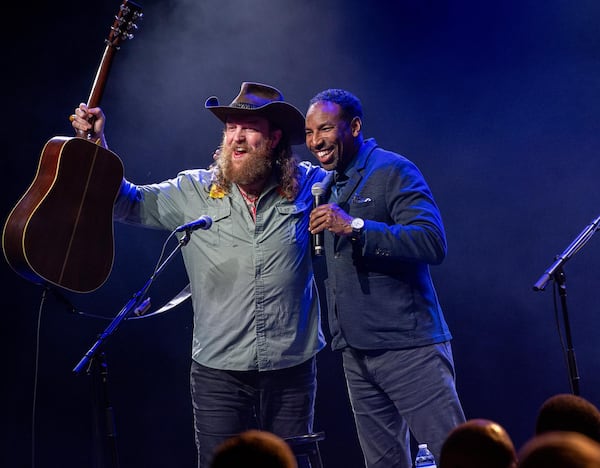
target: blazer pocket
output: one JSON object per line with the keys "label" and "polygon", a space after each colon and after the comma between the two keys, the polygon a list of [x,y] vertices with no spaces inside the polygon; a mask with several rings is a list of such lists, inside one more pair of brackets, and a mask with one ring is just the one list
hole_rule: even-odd
{"label": "blazer pocket", "polygon": [[359,193],[355,193],[352,197],[350,201],[350,205],[351,204],[353,208],[367,207],[373,205],[374,202],[372,198],[367,195],[363,195]]}

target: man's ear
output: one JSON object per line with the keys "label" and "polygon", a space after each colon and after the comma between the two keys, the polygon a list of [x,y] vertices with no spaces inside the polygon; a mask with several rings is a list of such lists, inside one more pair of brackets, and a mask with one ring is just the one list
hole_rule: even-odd
{"label": "man's ear", "polygon": [[354,117],[351,122],[350,125],[351,130],[352,134],[353,137],[357,137],[361,131],[362,126],[362,122],[360,118],[361,117]]}
{"label": "man's ear", "polygon": [[275,129],[270,132],[271,134],[271,149],[272,149],[276,148],[280,141],[282,136],[282,131],[279,129]]}

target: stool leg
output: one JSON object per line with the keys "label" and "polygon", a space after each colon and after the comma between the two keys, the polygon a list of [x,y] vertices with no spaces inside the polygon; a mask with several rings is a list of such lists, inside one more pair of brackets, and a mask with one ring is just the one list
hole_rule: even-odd
{"label": "stool leg", "polygon": [[310,460],[311,468],[323,468],[322,461],[319,448],[318,443],[315,443],[315,449],[311,452],[310,456]]}
{"label": "stool leg", "polygon": [[291,447],[298,461],[298,466],[304,468],[323,468],[323,465],[318,442],[324,439],[324,433],[315,433],[313,434],[308,434],[287,438],[286,441]]}

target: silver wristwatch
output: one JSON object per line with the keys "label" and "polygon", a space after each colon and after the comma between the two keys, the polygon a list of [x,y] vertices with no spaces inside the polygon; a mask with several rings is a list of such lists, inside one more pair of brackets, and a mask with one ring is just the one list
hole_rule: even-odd
{"label": "silver wristwatch", "polygon": [[356,217],[352,220],[351,224],[352,232],[351,239],[354,240],[358,240],[361,238],[364,228],[364,221],[362,218]]}

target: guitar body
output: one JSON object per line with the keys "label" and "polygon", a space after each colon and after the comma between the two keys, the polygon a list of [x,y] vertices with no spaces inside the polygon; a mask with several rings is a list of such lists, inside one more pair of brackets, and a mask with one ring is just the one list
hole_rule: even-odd
{"label": "guitar body", "polygon": [[[87,293],[99,288],[111,273],[114,257],[113,207],[123,178],[123,164],[116,154],[96,144],[86,134],[73,137],[56,136],[49,140],[43,148],[35,179],[7,217],[2,236],[2,246],[6,260],[15,271],[26,279],[38,284],[53,285],[76,292]],[[124,41],[133,38],[132,32],[137,28],[135,22],[143,16],[141,6],[130,0],[123,0],[106,39],[106,46],[88,100],[88,107],[99,106],[114,55]]]}
{"label": "guitar body", "polygon": [[35,179],[11,212],[5,224],[2,239],[4,254],[9,264],[18,274],[35,283],[42,284],[48,283],[76,292],[90,292],[100,287],[106,280],[112,268],[114,256],[113,206],[123,178],[123,164],[117,155],[87,139],[76,137],[54,137],[44,145]]}

